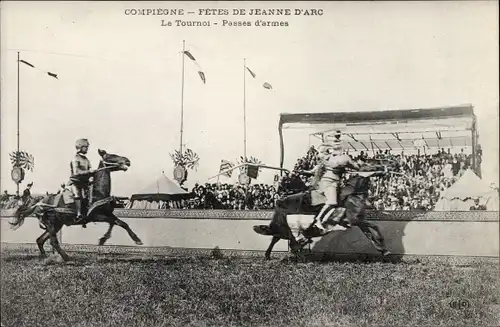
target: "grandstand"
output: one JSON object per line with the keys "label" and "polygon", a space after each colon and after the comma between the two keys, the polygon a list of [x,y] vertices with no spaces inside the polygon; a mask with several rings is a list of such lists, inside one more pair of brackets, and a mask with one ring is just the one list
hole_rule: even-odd
{"label": "grandstand", "polygon": [[435,152],[439,149],[448,148],[454,153],[463,150],[472,155],[471,167],[477,175],[481,176],[480,168],[478,138],[476,118],[472,104],[437,108],[362,112],[303,113],[281,114],[279,124],[280,148],[280,167],[283,167],[285,150],[284,143],[283,130],[292,129],[303,129],[308,131],[309,135],[321,142],[328,142],[336,131],[341,131],[345,151],[358,153],[363,151],[375,154],[381,151],[401,151],[408,153],[427,154],[427,152]]}

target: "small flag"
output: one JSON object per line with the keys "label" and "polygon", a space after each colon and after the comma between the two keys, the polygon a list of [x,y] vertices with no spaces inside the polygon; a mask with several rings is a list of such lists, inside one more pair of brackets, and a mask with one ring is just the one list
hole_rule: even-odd
{"label": "small flag", "polygon": [[206,84],[206,77],[201,67],[198,62],[197,62],[195,58],[190,52],[186,50],[187,51],[183,51],[183,55],[184,53],[188,58],[192,60],[192,61],[198,68],[199,69],[198,72],[199,75],[204,84]]}
{"label": "small flag", "polygon": [[24,60],[21,60],[19,61],[33,68],[35,68],[35,66],[28,62]]}
{"label": "small flag", "polygon": [[256,74],[247,67],[245,68],[249,71],[253,78],[257,77],[256,76]]}
{"label": "small flag", "polygon": [[206,80],[205,75],[202,71],[198,71],[198,73],[204,84],[206,84]]}
{"label": "small flag", "polygon": [[248,165],[247,168],[247,176],[254,179],[257,179],[259,170],[259,168],[258,166]]}
{"label": "small flag", "polygon": [[45,73],[47,73],[47,75],[52,77],[58,79],[58,78],[57,74],[50,72],[44,71],[36,67],[32,64],[24,60],[19,60],[19,62],[24,63],[26,65],[41,71]]}
{"label": "small flag", "polygon": [[191,59],[191,60],[196,61],[193,55],[188,51],[184,51],[184,54]]}
{"label": "small flag", "polygon": [[[254,79],[255,77],[256,79],[256,74],[248,67],[245,64],[245,67]],[[268,89],[272,89],[272,88],[271,84],[270,84],[266,82],[263,85],[264,88]]]}
{"label": "small flag", "polygon": [[[231,169],[234,165],[229,161],[225,160],[221,160],[221,163],[219,173],[220,173],[226,170]],[[233,170],[229,171],[222,175],[229,177],[233,176],[232,175],[232,171]]]}

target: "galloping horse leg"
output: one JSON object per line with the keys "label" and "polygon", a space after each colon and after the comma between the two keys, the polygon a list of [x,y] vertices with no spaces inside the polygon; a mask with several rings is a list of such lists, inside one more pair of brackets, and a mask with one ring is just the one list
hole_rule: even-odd
{"label": "galloping horse leg", "polygon": [[131,229],[128,224],[123,221],[114,215],[111,216],[115,218],[115,219],[114,223],[119,226],[125,229],[134,242],[138,245],[143,245],[142,241],[140,239]]}
{"label": "galloping horse leg", "polygon": [[376,249],[376,250],[385,255],[387,255],[389,252],[385,244],[384,238],[378,226],[370,222],[362,220],[356,224],[361,230],[365,236],[369,239]]}
{"label": "galloping horse leg", "polygon": [[265,258],[266,260],[270,260],[270,255],[272,250],[274,246],[280,239],[281,238],[277,236],[273,236],[273,237],[269,246],[265,253]]}
{"label": "galloping horse leg", "polygon": [[111,237],[111,233],[113,228],[115,224],[114,222],[110,222],[109,225],[109,227],[107,231],[99,241],[99,246],[100,246],[104,245],[107,240]]}
{"label": "galloping horse leg", "polygon": [[59,242],[57,238],[57,234],[61,229],[63,225],[59,222],[55,224],[48,224],[47,228],[47,232],[49,232],[51,245],[58,253],[62,258],[64,261],[68,261],[69,257],[66,253],[60,246]]}
{"label": "galloping horse leg", "polygon": [[301,249],[301,247],[300,245],[295,238],[296,237],[293,237],[289,239],[289,246],[292,252],[295,256],[297,256]]}
{"label": "galloping horse leg", "polygon": [[38,246],[40,253],[41,258],[46,257],[46,253],[44,249],[44,245],[47,240],[50,236],[50,233],[47,231],[45,231],[41,236],[37,238],[36,242]]}

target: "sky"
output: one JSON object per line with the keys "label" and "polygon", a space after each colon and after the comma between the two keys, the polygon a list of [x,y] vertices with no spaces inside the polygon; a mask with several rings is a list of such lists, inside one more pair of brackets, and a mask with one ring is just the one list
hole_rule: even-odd
{"label": "sky", "polygon": [[[16,191],[10,176],[11,165],[8,154],[16,149],[17,99],[17,53],[39,69],[20,66],[20,148],[35,156],[35,170],[28,173],[21,187],[30,181],[34,181],[33,192],[54,192],[69,176],[69,163],[75,153],[74,144],[78,138],[88,138],[91,144],[88,156],[95,168],[99,160],[97,148],[128,157],[132,163],[129,171],[113,173],[113,195],[128,196],[145,188],[164,172],[171,179],[173,167],[169,154],[179,147],[180,138],[182,51],[183,40],[206,75],[206,85],[198,76],[198,67],[186,57],[184,75],[184,144],[200,155],[199,169],[189,172],[187,186],[206,181],[218,172],[221,159],[234,161],[243,154],[243,59],[257,77],[246,76],[247,153],[272,166],[279,166],[278,120],[281,113],[363,111],[442,107],[469,103],[474,106],[483,152],[483,178],[489,181],[498,181],[498,115],[499,111],[498,76],[498,1],[399,2],[210,2],[89,2],[10,1],[1,3],[1,190]],[[258,8],[323,9],[322,16],[125,16],[126,8],[157,8],[196,11],[203,8],[240,9]],[[285,134],[287,167],[291,168],[294,159],[306,152],[309,138],[307,130]],[[289,22],[287,27],[235,27],[221,26],[223,19],[254,22],[258,19]],[[211,21],[211,27],[161,27],[161,19]],[[275,172],[262,172],[260,182],[270,182]],[[46,75],[47,71],[58,73],[58,80]],[[271,83],[273,90],[262,88],[263,82]],[[222,176],[221,182],[232,181]]]}

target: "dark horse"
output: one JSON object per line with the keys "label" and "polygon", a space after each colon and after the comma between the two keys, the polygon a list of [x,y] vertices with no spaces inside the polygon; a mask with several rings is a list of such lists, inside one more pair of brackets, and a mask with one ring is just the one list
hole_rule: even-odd
{"label": "dark horse", "polygon": [[90,222],[104,222],[109,224],[109,228],[99,241],[99,245],[103,245],[111,236],[111,232],[114,226],[117,225],[125,229],[134,242],[138,245],[142,245],[142,241],[139,238],[130,228],[127,223],[121,220],[113,214],[116,200],[111,195],[111,172],[118,171],[126,171],[130,165],[130,160],[125,157],[113,154],[109,154],[102,150],[97,150],[101,158],[98,168],[94,174],[94,180],[92,186],[92,201],[87,209],[87,213],[84,219],[75,223],[76,212],[74,203],[66,204],[64,202],[63,192],[53,195],[48,195],[41,201],[34,204],[32,200],[27,204],[22,205],[16,210],[15,219],[11,224],[15,230],[22,225],[25,218],[30,215],[34,215],[38,217],[40,223],[40,227],[46,231],[36,240],[42,257],[46,256],[44,248],[44,243],[50,238],[51,245],[66,262],[70,258],[61,248],[56,234],[61,230],[63,226],[84,225]]}
{"label": "dark horse", "polygon": [[[272,236],[271,242],[265,253],[265,258],[270,259],[271,252],[275,244],[281,239],[289,240],[292,251],[297,255],[305,244],[300,244],[292,231],[291,225],[294,224],[308,241],[316,237],[321,237],[331,232],[336,224],[330,221],[323,223],[327,230],[323,231],[314,226],[314,216],[318,214],[322,207],[325,199],[316,200],[315,190],[312,191],[306,191],[285,197],[277,201],[273,217],[269,225],[258,225],[254,226],[254,231],[262,235]],[[375,225],[365,220],[365,214],[368,191],[370,183],[370,177],[379,176],[385,174],[378,171],[373,170],[381,168],[372,166],[365,166],[360,170],[364,171],[353,175],[348,179],[345,186],[342,190],[340,197],[340,206],[346,209],[343,218],[343,223],[348,222],[348,227],[359,227],[367,238],[369,239],[378,251],[384,255],[390,254],[385,245],[384,239],[378,227]],[[291,222],[289,215],[309,215],[300,222]]]}

